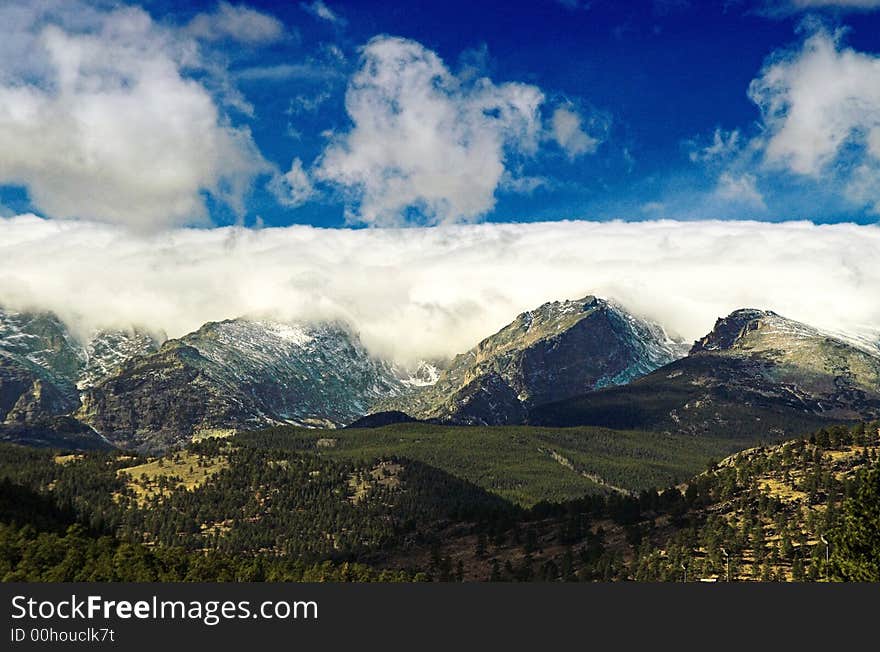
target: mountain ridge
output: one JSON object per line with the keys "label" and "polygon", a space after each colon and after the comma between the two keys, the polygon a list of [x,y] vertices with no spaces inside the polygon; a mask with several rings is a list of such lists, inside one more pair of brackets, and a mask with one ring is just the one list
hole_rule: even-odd
{"label": "mountain ridge", "polygon": [[529,423],[545,425],[596,425],[706,434],[731,433],[763,420],[768,429],[784,428],[777,436],[785,436],[784,424],[789,421],[796,434],[829,422],[873,418],[880,413],[880,356],[812,327],[765,310],[741,309],[717,320],[712,331],[695,342],[689,355],[623,387],[599,392],[537,408],[529,416]]}
{"label": "mountain ridge", "polygon": [[130,360],[119,373],[86,390],[77,416],[119,444],[149,450],[180,444],[202,432],[237,430],[282,423],[311,426],[340,426],[365,414],[378,397],[404,390],[389,364],[371,357],[352,330],[339,323],[312,325],[239,318],[208,323],[181,338],[165,342],[155,354]]}

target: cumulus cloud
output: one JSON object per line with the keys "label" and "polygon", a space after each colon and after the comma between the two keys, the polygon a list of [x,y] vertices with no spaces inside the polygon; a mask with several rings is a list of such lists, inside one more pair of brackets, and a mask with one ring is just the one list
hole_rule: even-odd
{"label": "cumulus cloud", "polygon": [[250,230],[233,227],[207,230],[181,229],[145,238],[111,226],[82,222],[60,222],[22,216],[0,220],[0,303],[8,307],[53,309],[84,332],[94,327],[139,325],[178,336],[199,327],[203,322],[250,314],[295,319],[343,319],[354,325],[371,351],[405,362],[462,352],[503,326],[519,313],[549,300],[580,297],[590,292],[612,298],[690,340],[709,332],[716,318],[742,306],[769,308],[819,327],[857,332],[880,324],[880,228],[871,226],[744,222],[559,222],[555,223],[455,225],[424,229],[320,229],[303,226]]}
{"label": "cumulus cloud", "polygon": [[853,202],[866,206],[875,214],[880,214],[880,166],[876,163],[862,163],[854,169],[844,188],[845,195]]}
{"label": "cumulus cloud", "polygon": [[247,44],[258,44],[269,43],[279,40],[284,34],[283,24],[272,16],[242,5],[233,5],[226,2],[220,2],[212,13],[200,13],[193,18],[188,27],[189,33],[198,38],[213,41],[229,39]]}
{"label": "cumulus cloud", "polygon": [[868,144],[867,153],[876,159],[880,154],[871,144],[880,142],[880,57],[856,51],[841,44],[842,34],[819,28],[807,37],[799,50],[779,53],[771,58],[758,77],[750,85],[749,96],[760,107],[767,132],[766,157],[768,161],[785,165],[797,174],[818,176],[842,154],[847,145],[864,146]]}
{"label": "cumulus cloud", "polygon": [[348,217],[353,221],[385,226],[402,223],[410,211],[417,210],[422,221],[429,224],[476,220],[495,205],[495,193],[512,158],[535,153],[542,131],[539,109],[544,95],[534,86],[518,83],[497,84],[486,78],[464,80],[453,74],[436,54],[410,39],[377,36],[364,47],[360,67],[348,84],[345,106],[353,126],[335,137],[323,154],[315,171],[318,178],[342,187],[348,202]]}
{"label": "cumulus cloud", "polygon": [[153,22],[149,15],[138,7],[101,11],[76,2],[48,2],[0,9],[0,184],[25,187],[34,206],[45,215],[58,218],[88,218],[148,229],[197,221],[205,217],[204,192],[241,211],[242,196],[254,177],[266,167],[247,129],[232,127],[207,88],[186,75],[188,69],[210,73],[195,42]]}
{"label": "cumulus cloud", "polygon": [[708,141],[692,140],[684,143],[691,161],[704,166],[717,180],[714,198],[733,199],[756,208],[766,209],[765,197],[758,191],[759,181],[767,190],[781,183],[785,188],[793,180],[836,203],[880,213],[880,55],[857,51],[844,45],[845,30],[830,31],[814,19],[808,19],[798,28],[805,36],[796,47],[779,50],[770,56],[755,79],[749,85],[748,94],[761,111],[761,122],[751,137],[738,129],[727,131],[718,127]]}
{"label": "cumulus cloud", "polygon": [[569,106],[560,106],[555,109],[551,119],[551,126],[553,138],[566,153],[571,160],[584,154],[591,153],[595,151],[600,141],[586,132],[583,127],[583,120],[579,113]]}

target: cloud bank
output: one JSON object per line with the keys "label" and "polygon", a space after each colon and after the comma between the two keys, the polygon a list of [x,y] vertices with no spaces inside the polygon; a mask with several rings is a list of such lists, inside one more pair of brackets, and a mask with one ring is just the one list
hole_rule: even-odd
{"label": "cloud bank", "polygon": [[550,300],[579,297],[591,293],[617,299],[636,313],[658,321],[671,331],[692,340],[710,331],[716,317],[745,306],[768,308],[819,327],[858,333],[880,327],[880,228],[870,226],[743,222],[574,222],[462,225],[420,229],[320,229],[302,226],[257,230],[230,227],[210,230],[180,229],[149,237],[97,223],[48,221],[32,216],[0,218],[0,304],[16,309],[52,309],[84,335],[94,328],[138,325],[176,337],[199,327],[203,322],[245,315],[269,315],[287,319],[343,319],[354,325],[370,350],[403,363],[460,353],[508,323],[518,313]]}

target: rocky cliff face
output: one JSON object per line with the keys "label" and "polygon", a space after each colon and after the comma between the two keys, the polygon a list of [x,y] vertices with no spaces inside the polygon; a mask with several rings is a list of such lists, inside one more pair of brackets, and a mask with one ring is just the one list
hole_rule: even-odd
{"label": "rocky cliff face", "polygon": [[78,372],[76,378],[76,385],[79,390],[84,390],[112,375],[123,365],[134,358],[155,353],[166,337],[152,335],[136,329],[126,330],[103,330],[94,334],[84,348],[85,363]]}
{"label": "rocky cliff face", "polygon": [[421,419],[433,419],[463,424],[500,424],[521,423],[531,407],[566,398],[604,387],[626,383],[685,354],[686,347],[668,337],[661,327],[636,318],[611,302],[590,296],[577,301],[552,302],[521,314],[510,324],[466,353],[456,356],[434,384],[383,405],[389,409],[399,409]]}
{"label": "rocky cliff face", "polygon": [[762,319],[768,320],[778,316],[771,312],[753,309],[740,309],[725,317],[719,317],[712,330],[705,336],[695,342],[691,349],[691,353],[728,350],[733,348],[746,337],[751,330],[755,330]]}
{"label": "rocky cliff face", "polygon": [[[78,400],[75,385],[76,375],[84,363],[84,355],[63,324],[51,314],[10,313],[0,310],[0,416],[0,421],[13,418],[20,422],[26,413],[48,416],[64,413],[76,406]],[[9,416],[14,409],[15,417]]]}
{"label": "rocky cliff face", "polygon": [[159,338],[135,329],[98,331],[84,341],[80,341],[71,334],[66,325],[51,313],[23,313],[0,310],[0,354],[12,363],[29,370],[53,385],[65,395],[75,398],[78,390],[88,387],[114,372],[121,364],[134,357],[157,351]]}
{"label": "rocky cliff face", "polygon": [[70,333],[65,325],[55,316],[50,313],[28,313],[8,312],[0,309],[0,351],[9,358],[28,368],[71,386],[86,361],[86,354],[83,348]]}
{"label": "rocky cliff face", "polygon": [[84,343],[76,339],[56,316],[49,313],[24,313],[0,310],[0,439],[50,446],[90,448],[108,447],[108,443],[89,427],[67,416],[79,407],[79,390],[87,387],[110,374],[121,364],[132,357],[155,350],[156,342],[151,336],[134,331],[101,331]]}

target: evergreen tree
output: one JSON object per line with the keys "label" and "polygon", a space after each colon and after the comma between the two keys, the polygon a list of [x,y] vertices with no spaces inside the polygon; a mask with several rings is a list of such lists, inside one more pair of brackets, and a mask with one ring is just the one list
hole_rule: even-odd
{"label": "evergreen tree", "polygon": [[850,581],[876,582],[880,581],[880,465],[858,477],[856,489],[853,495],[845,501],[841,521],[833,538],[832,563],[835,572],[839,578]]}

